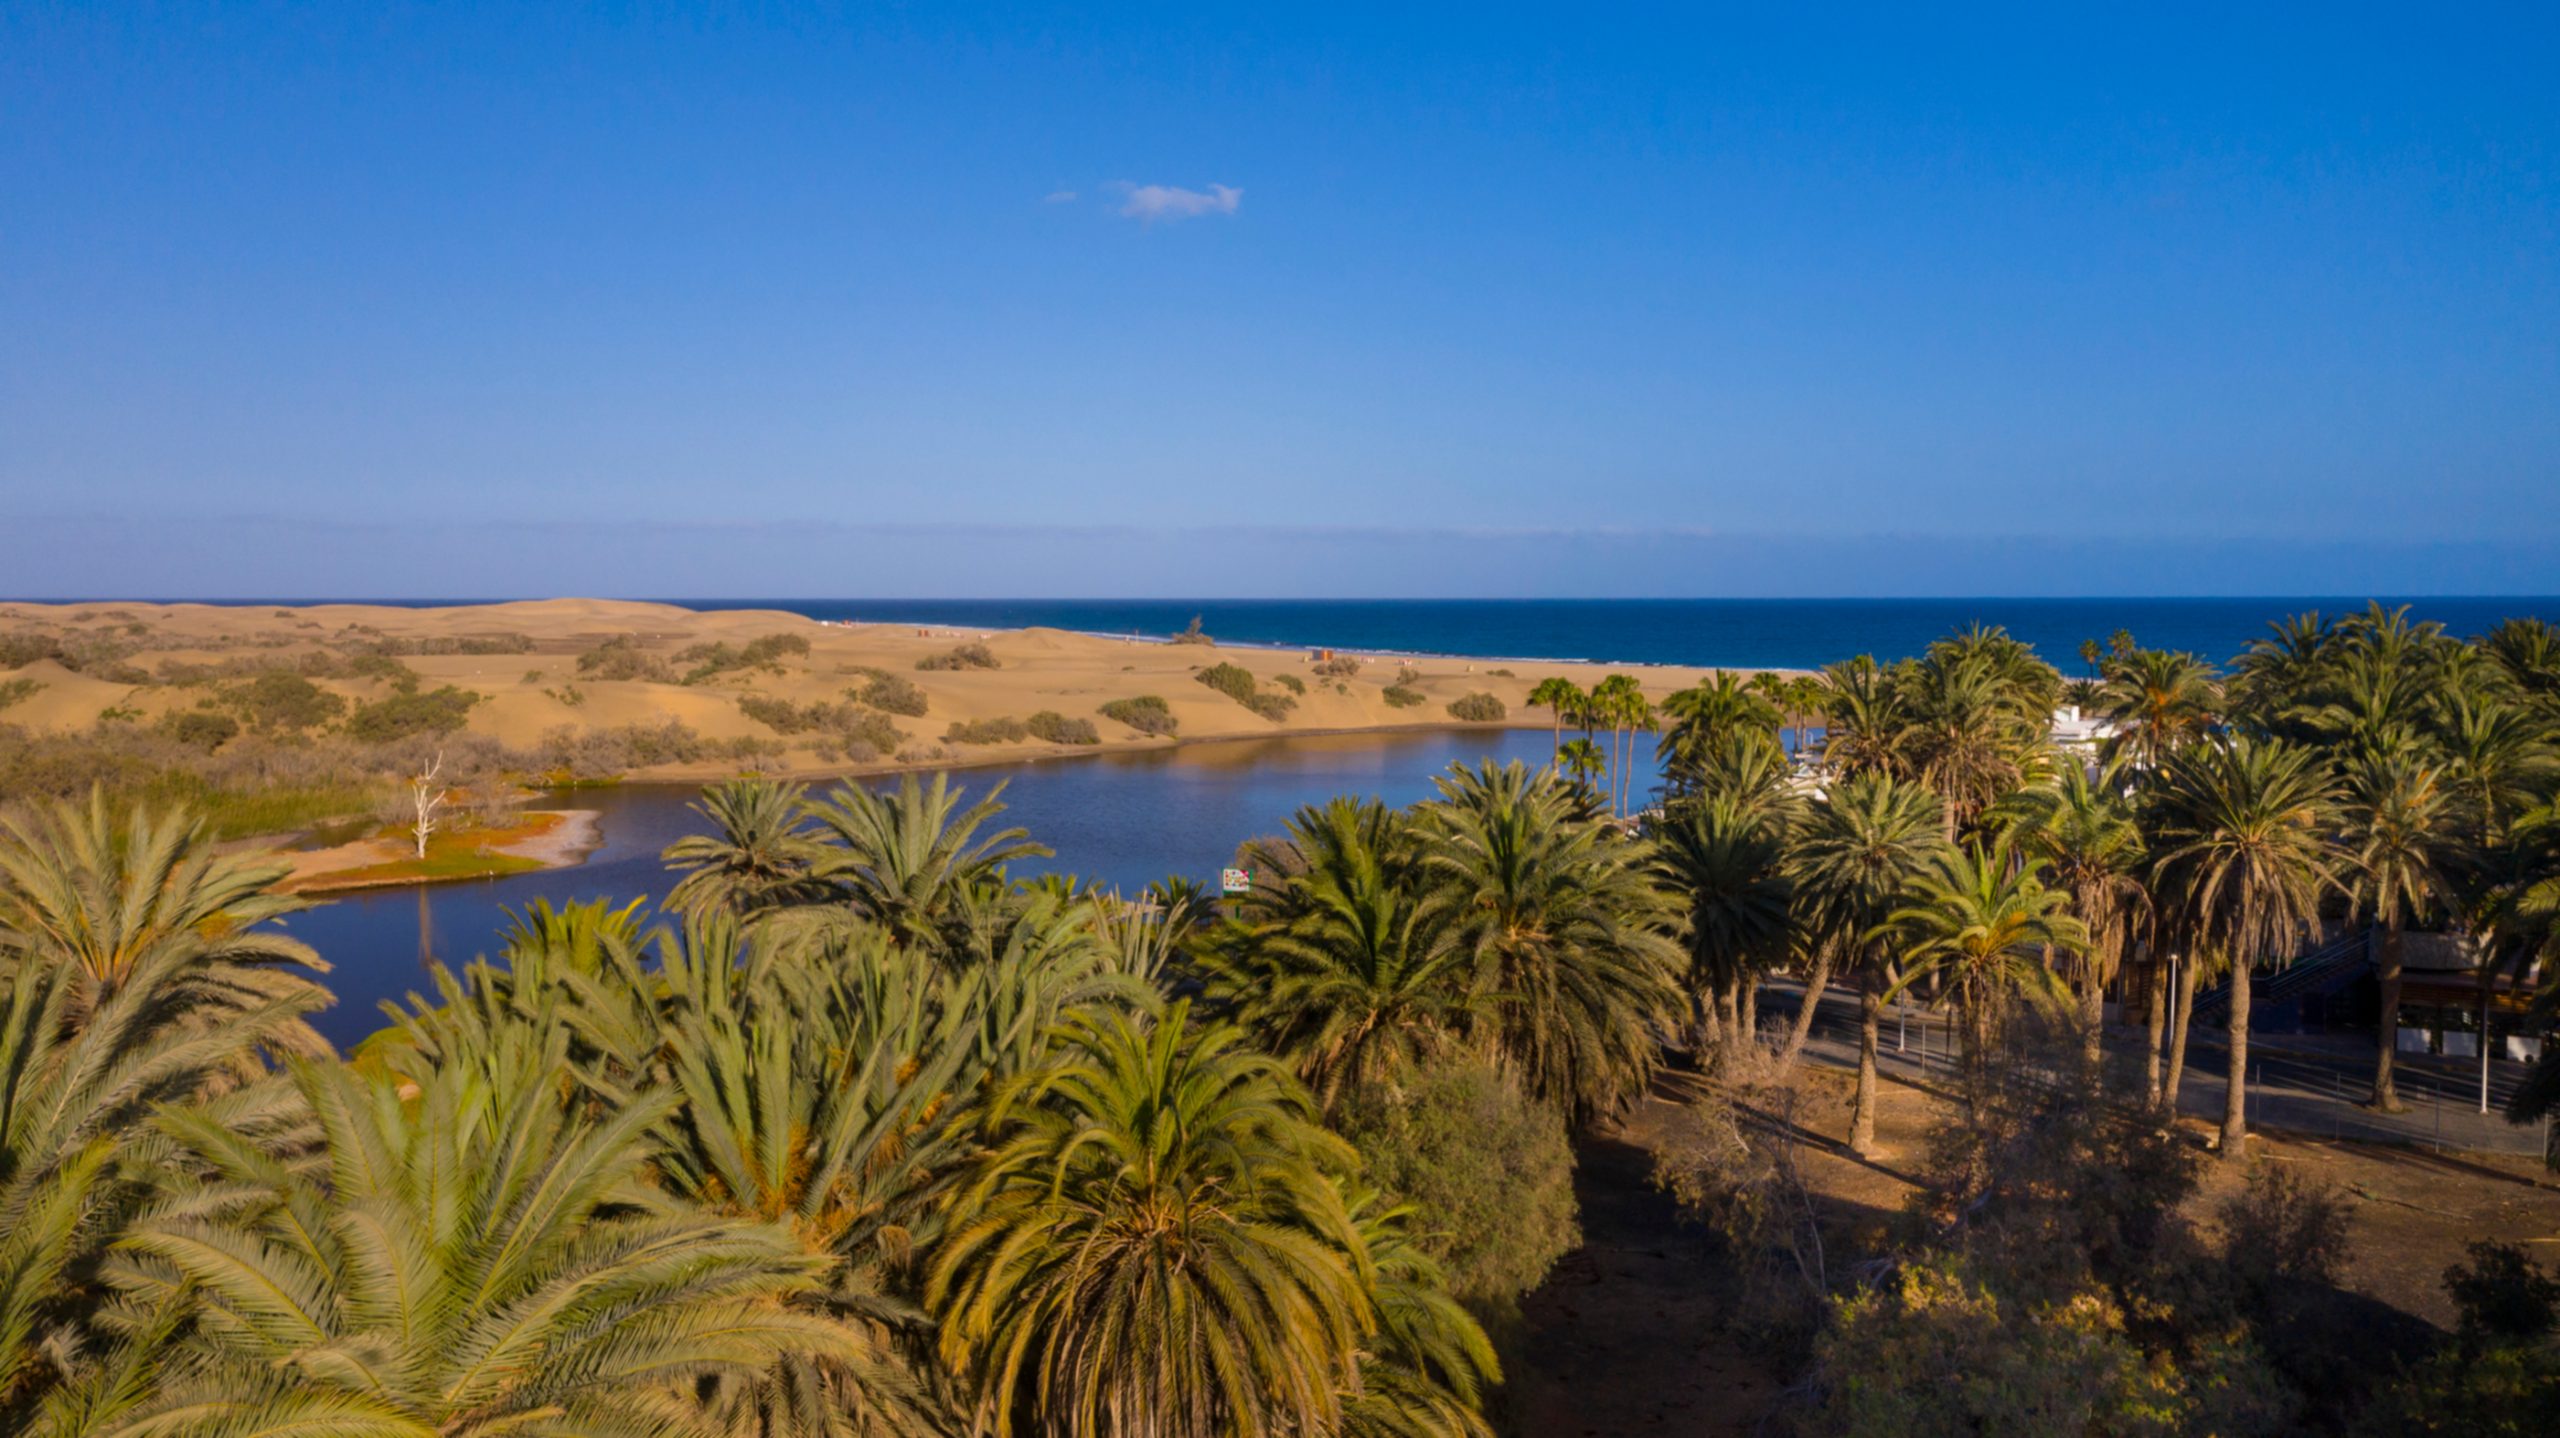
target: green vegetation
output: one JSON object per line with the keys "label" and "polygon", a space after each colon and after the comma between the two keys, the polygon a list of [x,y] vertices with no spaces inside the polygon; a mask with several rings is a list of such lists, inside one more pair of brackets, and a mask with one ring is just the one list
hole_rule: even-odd
{"label": "green vegetation", "polygon": [[1262,717],[1277,723],[1295,708],[1295,701],[1290,696],[1261,692],[1252,672],[1238,665],[1224,662],[1201,669],[1194,676],[1197,681],[1223,694]]}
{"label": "green vegetation", "polygon": [[1100,732],[1091,720],[1067,717],[1054,711],[1039,711],[1030,716],[1024,723],[1030,735],[1050,743],[1078,746],[1099,744]]}
{"label": "green vegetation", "polygon": [[730,674],[751,671],[781,674],[785,657],[806,657],[811,650],[807,638],[797,635],[778,634],[761,636],[735,649],[724,642],[698,643],[674,654],[671,664],[682,671],[677,682],[688,685],[702,684]]}
{"label": "green vegetation", "polygon": [[915,667],[921,671],[991,670],[1000,667],[999,661],[986,644],[972,641],[960,644],[945,652],[918,660]]}
{"label": "green vegetation", "polygon": [[[1562,1117],[1598,1096],[1539,1057],[1607,1058],[1587,1040],[1659,1022],[1669,1001],[1668,896],[1644,878],[1643,842],[1589,826],[1560,786],[1517,769],[1453,774],[1431,804],[1354,823],[1392,851],[1401,902],[1429,914],[1430,1064],[1393,1085],[1357,1077],[1311,1093],[1321,989],[1294,984],[1241,1001],[1175,996],[1272,966],[1296,973],[1335,881],[1359,883],[1306,827],[1307,863],[1257,911],[1215,921],[1176,889],[1143,910],[1106,893],[1008,880],[1006,862],[1045,852],[940,781],[884,792],[739,781],[705,793],[706,832],[670,847],[680,927],[597,902],[523,913],[493,962],[446,970],[342,1064],[304,1021],[326,1001],[320,956],[267,923],[302,906],[274,889],[282,867],[212,854],[202,825],[92,801],[0,822],[0,1062],[14,1096],[0,1143],[0,1198],[15,1212],[0,1308],[46,1319],[0,1331],[0,1427],[41,1435],[271,1432],[685,1434],[1033,1432],[1103,1438],[1138,1411],[1166,1438],[1285,1432],[1483,1436],[1500,1364],[1464,1300],[1505,1305],[1571,1241],[1570,1164]],[[1472,836],[1529,826],[1541,883],[1573,904],[1626,903],[1534,957],[1471,917],[1501,879]],[[1564,965],[1554,997],[1512,1008],[1524,964]],[[1644,1080],[1640,1054],[1602,1063],[1614,1094]],[[1608,977],[1628,961],[1652,966],[1645,985]]]}
{"label": "green vegetation", "polygon": [[1466,722],[1477,723],[1499,722],[1507,718],[1507,708],[1499,698],[1488,692],[1471,693],[1449,703],[1445,708],[1451,716]]}
{"label": "green vegetation", "polygon": [[1030,737],[1030,730],[1023,720],[1009,715],[978,720],[952,721],[943,737],[946,743],[977,745],[1023,742]]}
{"label": "green vegetation", "polygon": [[883,670],[866,668],[860,672],[864,675],[864,683],[846,691],[849,698],[887,713],[908,717],[922,717],[928,710],[927,696],[913,681]]}
{"label": "green vegetation", "polygon": [[21,676],[0,683],[0,710],[5,710],[33,696],[45,687],[41,682],[32,678]]}
{"label": "green vegetation", "polygon": [[1419,691],[1403,684],[1393,684],[1382,689],[1382,698],[1391,708],[1407,708],[1418,707],[1426,702],[1426,696]]}
{"label": "green vegetation", "polygon": [[1144,695],[1131,698],[1109,701],[1099,707],[1098,712],[1105,717],[1126,725],[1147,736],[1170,736],[1178,730],[1178,723],[1165,700],[1159,696]]}
{"label": "green vegetation", "polygon": [[612,637],[581,653],[576,660],[577,671],[581,677],[607,682],[674,682],[674,673],[664,660],[648,652],[636,636],[621,635]]}
{"label": "green vegetation", "polygon": [[448,685],[429,692],[406,690],[356,707],[346,721],[345,732],[357,741],[372,744],[386,744],[417,736],[449,734],[464,727],[470,710],[483,696]]}
{"label": "green vegetation", "polygon": [[737,699],[742,713],[784,736],[819,735],[827,752],[857,762],[869,762],[896,752],[901,742],[901,735],[887,716],[848,702],[832,703],[822,700],[799,704],[775,697],[749,694]]}
{"label": "green vegetation", "polygon": [[1203,631],[1201,615],[1194,615],[1184,630],[1172,636],[1170,640],[1172,644],[1210,646],[1215,644],[1215,640]]}

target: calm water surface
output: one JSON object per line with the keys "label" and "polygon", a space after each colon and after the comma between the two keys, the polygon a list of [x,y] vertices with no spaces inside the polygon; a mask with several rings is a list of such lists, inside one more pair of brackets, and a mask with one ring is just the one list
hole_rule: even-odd
{"label": "calm water surface", "polygon": [[[1370,795],[1399,806],[1427,797],[1449,764],[1487,759],[1544,763],[1550,742],[1545,731],[1503,730],[1239,741],[958,771],[952,780],[975,796],[1002,782],[1006,811],[997,826],[1021,826],[1056,855],[1015,866],[1017,873],[1065,872],[1130,891],[1173,873],[1211,882],[1244,839],[1274,832],[1298,807],[1340,794]],[[603,846],[585,865],[488,881],[351,895],[286,922],[335,966],[328,981],[340,1001],[318,1019],[322,1031],[343,1047],[381,1026],[379,1004],[425,988],[429,961],[457,964],[490,953],[512,910],[535,901],[660,899],[673,882],[657,856],[675,838],[707,827],[688,806],[698,791],[676,786],[636,785],[578,792],[567,803],[600,811]],[[1638,773],[1639,790],[1654,780],[1648,763]]]}

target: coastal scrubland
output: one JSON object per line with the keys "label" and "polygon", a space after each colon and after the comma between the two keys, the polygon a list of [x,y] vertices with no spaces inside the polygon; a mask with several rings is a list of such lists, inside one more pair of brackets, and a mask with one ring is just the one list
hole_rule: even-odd
{"label": "coastal scrubland", "polygon": [[[0,604],[0,798],[108,791],[197,805],[224,835],[278,832],[397,803],[396,780],[443,755],[447,773],[495,798],[504,785],[711,779],[747,771],[797,777],[932,767],[1210,739],[1516,719],[1531,687],[1551,676],[1596,683],[1594,666],[1511,665],[1499,676],[1480,661],[1375,657],[1222,646],[1194,630],[1180,643],[1152,643],[1039,629],[991,632],[905,625],[832,625],[777,611],[697,611],[661,604],[560,600],[467,607]],[[1694,682],[1697,670],[1620,666],[1659,696]]]}

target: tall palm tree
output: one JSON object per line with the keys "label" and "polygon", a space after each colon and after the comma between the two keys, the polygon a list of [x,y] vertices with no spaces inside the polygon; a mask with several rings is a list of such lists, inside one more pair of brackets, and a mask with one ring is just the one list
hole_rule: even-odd
{"label": "tall palm tree", "polygon": [[1580,816],[1571,793],[1552,777],[1515,764],[1454,767],[1416,814],[1422,849],[1418,882],[1450,914],[1451,940],[1473,958],[1475,989],[1494,1003],[1486,1020],[1496,1047],[1530,1094],[1583,1116],[1614,1110],[1644,1088],[1657,1057],[1659,1034],[1678,1022],[1681,952],[1671,936],[1679,920],[1679,897],[1662,872],[1655,846]]}
{"label": "tall palm tree", "polygon": [[1993,652],[1933,646],[1930,655],[1908,671],[1909,683],[1899,684],[1911,717],[1906,736],[1918,777],[1941,796],[1945,837],[1950,841],[2001,794],[2020,785],[2043,741],[2045,713],[2027,711],[2023,692]]}
{"label": "tall palm tree", "polygon": [[1049,855],[1050,849],[1032,842],[1022,828],[1005,828],[981,837],[979,830],[1003,811],[1001,783],[984,798],[963,810],[964,791],[951,786],[946,774],[936,774],[928,790],[913,775],[904,776],[893,795],[850,784],[842,785],[809,809],[817,828],[841,848],[818,859],[816,874],[847,896],[854,911],[878,920],[908,941],[921,940],[951,924],[971,891],[1000,877],[1004,865],[1014,859]]}
{"label": "tall palm tree", "polygon": [[2154,788],[2154,889],[2196,962],[2209,955],[2222,959],[2231,975],[2227,1086],[2223,1134],[2224,1156],[2235,1163],[2243,1157],[2246,1134],[2246,1071],[2251,978],[2255,968],[2293,953],[2318,920],[2320,900],[2336,885],[2327,841],[2336,824],[2335,787],[2315,751],[2285,741],[2238,735],[2226,742],[2198,745],[2170,754]]}
{"label": "tall palm tree", "polygon": [[1632,734],[1652,726],[1652,707],[1634,677],[1620,672],[1605,676],[1593,689],[1589,697],[1590,713],[1611,731],[1610,770],[1613,777],[1609,798],[1612,811],[1624,812],[1621,791],[1631,791]]}
{"label": "tall palm tree", "polygon": [[[1945,851],[1938,798],[1924,787],[1878,772],[1863,772],[1842,781],[1814,806],[1791,840],[1788,860],[1801,929],[1825,952],[1835,953],[1859,984],[1861,1011],[1859,1076],[1849,1143],[1855,1153],[1872,1153],[1877,1102],[1877,1056],[1880,994],[1889,981],[1884,972],[1889,951],[1882,925],[1904,903],[1912,885]],[[1820,996],[1808,989],[1806,1012]]]}
{"label": "tall palm tree", "polygon": [[1673,805],[1658,833],[1664,860],[1687,901],[1688,990],[1692,1011],[1693,1040],[1702,1046],[1714,1042],[1719,1025],[1716,995],[1739,992],[1746,976],[1763,971],[1783,958],[1794,938],[1791,879],[1783,866],[1782,829],[1764,813],[1727,794]]}
{"label": "tall palm tree", "polygon": [[566,1038],[555,1028],[489,1071],[446,1070],[423,1084],[303,1061],[290,1076],[326,1138],[312,1165],[289,1165],[209,1115],[170,1114],[160,1124],[213,1178],[206,1191],[139,1230],[127,1243],[138,1259],[125,1279],[138,1310],[199,1305],[188,1361],[167,1365],[141,1413],[106,1434],[269,1434],[648,1435],[709,1431],[688,1390],[692,1381],[760,1371],[785,1353],[858,1358],[860,1335],[785,1302],[813,1286],[813,1266],[780,1229],[665,1206],[646,1189],[649,1131],[666,1120],[675,1100],[652,1093],[597,1118],[561,1113]]}
{"label": "tall palm tree", "polygon": [[1561,728],[1567,718],[1579,712],[1589,697],[1570,680],[1559,676],[1548,676],[1534,686],[1526,700],[1528,707],[1548,707],[1551,712],[1551,754],[1562,749]]}
{"label": "tall palm tree", "polygon": [[1965,1064],[1977,1078],[1986,1070],[1992,1034],[2011,1000],[2020,997],[2040,1003],[2060,1000],[2062,984],[2044,957],[2053,952],[2076,953],[2087,946],[2085,927],[2067,913],[2068,895],[2043,884],[2043,861],[2018,855],[2004,839],[1941,855],[1913,881],[1907,902],[1887,919],[1887,927],[1906,944],[1910,967],[1903,984],[1925,973],[1936,975],[1961,1016]]}
{"label": "tall palm tree", "polygon": [[1493,1438],[1482,1412],[1482,1396],[1500,1377],[1499,1363],[1481,1327],[1446,1287],[1438,1268],[1413,1240],[1412,1225],[1419,1217],[1408,1208],[1387,1206],[1375,1193],[1354,1193],[1349,1206],[1373,1268],[1377,1332],[1359,1368],[1360,1390],[1345,1400],[1341,1430],[1343,1438]]}
{"label": "tall palm tree", "polygon": [[2304,703],[2338,652],[2338,627],[2312,611],[2270,623],[2268,635],[2252,642],[2237,659],[2225,694],[2233,711],[2247,715],[2255,727],[2268,732],[2283,726],[2284,716]]}
{"label": "tall palm tree", "polygon": [[677,913],[731,912],[745,917],[773,907],[814,901],[825,896],[825,887],[811,873],[821,849],[807,833],[805,786],[746,776],[708,787],[690,807],[712,826],[712,832],[679,838],[664,851],[663,862],[685,874],[668,895],[667,906]]}
{"label": "tall palm tree", "polygon": [[2126,758],[2143,770],[2155,769],[2170,751],[2201,738],[2214,721],[2221,701],[2214,668],[2192,654],[2145,649],[2109,659],[2099,701],[2101,713],[2117,730],[2104,747],[2106,759]]}
{"label": "tall palm tree", "polygon": [[2445,771],[2412,745],[2361,761],[2349,775],[2342,841],[2349,861],[2349,881],[2358,905],[2381,929],[2379,979],[2381,991],[2375,1076],[2370,1103],[2382,1112],[2403,1112],[2393,1079],[2403,979],[2403,934],[2407,924],[2451,907],[2468,824],[2458,792],[2448,783]]}
{"label": "tall palm tree", "polygon": [[1024,1429],[1076,1438],[1142,1432],[1173,1438],[1330,1432],[1374,1321],[1369,1258],[1335,1178],[1357,1162],[1346,1144],[1317,1124],[1306,1096],[1277,1061],[1253,1051],[1236,1028],[1195,1025],[1184,1001],[1159,1014],[1108,1012],[1070,1020],[1059,1060],[1000,1103],[992,1115],[995,1147],[975,1180],[957,1196],[953,1226],[933,1259],[925,1300],[941,1317],[943,1360],[975,1388],[978,1424],[1001,1436]]}
{"label": "tall palm tree", "polygon": [[2119,970],[2133,917],[2150,902],[2140,876],[2146,865],[2145,839],[2118,770],[2113,765],[2093,779],[2080,765],[2063,765],[2043,783],[2006,797],[1994,810],[2018,848],[2042,863],[2052,884],[2069,897],[2070,909],[2089,940],[2075,965],[2086,1059],[2094,1065],[2100,1057],[2104,989]]}
{"label": "tall palm tree", "polygon": [[[324,1054],[329,1046],[299,1016],[329,1002],[314,977],[329,968],[314,951],[274,925],[309,904],[276,888],[290,870],[282,863],[221,853],[200,820],[186,813],[135,806],[119,818],[95,790],[85,805],[66,801],[0,817],[0,961],[68,965],[78,978],[68,1017],[75,1024],[147,969],[168,982],[180,1022],[199,1032],[246,1021],[270,1054]],[[243,1081],[264,1072],[255,1049],[235,1051]]]}

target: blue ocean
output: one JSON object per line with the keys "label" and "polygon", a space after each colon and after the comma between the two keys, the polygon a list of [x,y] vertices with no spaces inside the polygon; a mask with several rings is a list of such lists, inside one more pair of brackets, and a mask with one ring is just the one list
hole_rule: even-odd
{"label": "blue ocean", "polygon": [[[2333,616],[2363,609],[2366,597],[2289,598],[2135,598],[1515,600],[678,600],[697,608],[774,608],[822,619],[1008,628],[1040,626],[1107,634],[1162,636],[1182,630],[1196,615],[1209,635],[1226,642],[1509,658],[1808,669],[1863,653],[1888,660],[1918,653],[1932,640],[1974,624],[2001,626],[2069,673],[2078,673],[2081,643],[2125,630],[2146,647],[2189,651],[2225,663],[2282,616],[2311,611]],[[2478,635],[2511,615],[2560,621],[2560,596],[2384,598],[2461,636]]]}

